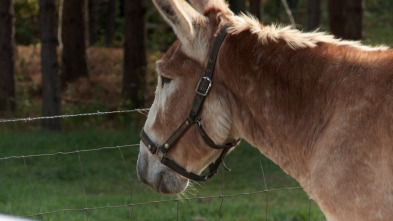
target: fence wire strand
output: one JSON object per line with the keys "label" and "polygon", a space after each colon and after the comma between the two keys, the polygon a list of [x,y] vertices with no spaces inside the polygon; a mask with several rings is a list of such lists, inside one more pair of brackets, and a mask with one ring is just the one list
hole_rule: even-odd
{"label": "fence wire strand", "polygon": [[138,144],[130,144],[128,145],[123,145],[107,147],[103,147],[91,149],[77,150],[66,152],[59,152],[43,154],[36,154],[21,156],[14,156],[4,157],[0,158],[0,160],[19,159],[24,158],[43,157],[49,156],[64,155],[74,154],[81,153],[99,151],[103,150],[120,149],[118,148],[135,147],[140,145]]}
{"label": "fence wire strand", "polygon": [[[137,203],[133,203],[118,205],[111,205],[95,207],[85,208],[64,209],[45,212],[38,213],[36,214],[26,215],[23,217],[33,217],[52,214],[64,212],[68,212],[73,211],[80,212],[88,210],[89,211],[93,210],[110,209],[117,209],[121,208],[130,207],[143,206],[153,204],[168,203],[173,202],[175,203],[180,201],[177,199],[166,199],[164,200],[156,200]],[[267,192],[284,191],[300,190],[303,188],[299,187],[285,187],[281,188],[275,188],[267,190],[263,190],[233,194],[206,196],[195,197],[187,198],[187,200],[193,201],[214,199],[229,198],[240,197],[244,196],[255,195]]]}
{"label": "fence wire strand", "polygon": [[[130,172],[123,154],[121,148],[118,148],[119,152],[120,153],[123,164],[126,169],[128,177],[128,179],[130,186],[130,199],[131,201],[129,202],[133,203],[133,193],[132,180]],[[132,220],[133,214],[133,207],[131,207],[130,216],[130,220]]]}
{"label": "fence wire strand", "polygon": [[22,122],[26,122],[40,120],[49,119],[68,118],[73,117],[92,116],[106,115],[111,114],[130,113],[136,112],[140,113],[144,115],[149,111],[149,108],[145,108],[143,109],[121,110],[119,111],[109,111],[103,112],[99,111],[92,113],[71,114],[58,115],[54,116],[50,116],[32,117],[19,118],[9,119],[0,119],[0,123]]}
{"label": "fence wire strand", "polygon": [[264,190],[266,190],[265,195],[266,199],[265,204],[266,202],[265,217],[266,221],[268,220],[268,203],[269,205],[268,196],[267,185],[264,171],[263,167],[262,158],[260,158],[260,166],[263,180],[264,184]]}
{"label": "fence wire strand", "polygon": [[[121,145],[88,149],[77,150],[65,152],[60,152],[36,154],[17,156],[0,157],[0,161],[4,161],[4,165],[7,171],[7,161],[11,159],[22,159],[24,164],[25,172],[29,182],[30,187],[33,193],[39,212],[35,214],[25,214],[24,217],[39,217],[43,220],[44,215],[48,215],[53,214],[72,211],[85,212],[85,216],[87,221],[89,220],[88,212],[94,210],[123,208],[130,207],[130,220],[133,220],[133,211],[134,207],[139,206],[149,205],[172,202],[176,204],[176,220],[179,220],[179,198],[161,200],[157,200],[135,203],[133,200],[133,196],[132,177],[123,154],[122,152],[122,148],[131,147],[138,147],[140,144],[129,144],[125,145]],[[73,154],[77,155],[78,159],[81,176],[81,182],[83,190],[84,200],[84,208],[63,209],[50,211],[43,211],[36,193],[30,178],[26,162],[26,158],[49,157],[59,155],[69,155]],[[126,170],[130,187],[130,196],[131,200],[129,204],[115,205],[110,205],[94,207],[88,207],[83,171],[84,171],[80,153],[93,152],[107,150],[115,150],[116,148],[119,152],[122,163]],[[220,199],[220,205],[218,211],[218,219],[221,220],[222,216],[222,210],[224,199],[229,198],[260,194],[265,194],[266,198],[266,211],[265,218],[268,219],[268,209],[269,207],[268,192],[281,191],[302,190],[302,187],[288,187],[268,189],[262,163],[262,158],[260,159],[260,166],[264,187],[262,190],[232,194],[224,194],[224,173],[222,173],[221,191],[221,195],[205,196],[187,197],[187,200],[199,200]],[[23,122],[28,122],[36,120],[77,117],[84,116],[95,116],[111,114],[128,113],[137,112],[145,115],[150,109],[135,109],[131,110],[116,111],[104,112],[88,113],[40,117],[33,117],[9,119],[0,119],[0,123]],[[311,200],[309,203],[309,221],[311,218]]]}
{"label": "fence wire strand", "polygon": [[26,174],[27,178],[28,178],[29,184],[34,196],[37,206],[39,210],[38,216],[39,214],[41,217],[41,219],[43,219],[41,206],[40,205],[36,192],[33,186],[30,178],[30,174],[29,174],[26,162],[25,157],[22,157],[23,161]]}
{"label": "fence wire strand", "polygon": [[84,176],[83,172],[83,168],[81,160],[80,153],[81,152],[77,151],[78,159],[80,170],[81,176],[81,180],[83,191],[85,207],[86,211],[85,209],[85,211],[86,221],[90,220],[89,219],[88,214],[88,210],[86,208],[88,208],[87,202],[87,198],[85,188]]}

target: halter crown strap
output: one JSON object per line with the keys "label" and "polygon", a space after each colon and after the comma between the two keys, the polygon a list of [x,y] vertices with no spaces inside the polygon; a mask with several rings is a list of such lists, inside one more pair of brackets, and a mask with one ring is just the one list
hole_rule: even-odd
{"label": "halter crown strap", "polygon": [[219,50],[227,34],[227,30],[230,26],[230,24],[226,24],[221,28],[216,37],[213,43],[212,49],[208,60],[206,69],[197,86],[196,91],[196,95],[192,106],[190,112],[189,117],[194,120],[196,120],[196,118],[199,114],[203,105],[203,103],[212,85],[212,76],[214,72],[215,66],[216,61],[218,56]]}
{"label": "halter crown strap", "polygon": [[[203,104],[212,84],[212,77],[219,50],[227,34],[226,30],[231,26],[227,23],[219,31],[214,41],[205,72],[203,74],[196,88],[196,94],[188,117],[175,131],[167,140],[165,143],[160,146],[156,146],[154,142],[150,139],[144,130],[142,129],[140,136],[142,141],[153,155],[157,156],[160,162],[183,176],[192,180],[199,181],[204,181],[212,177],[217,171],[220,164],[224,164],[223,160],[230,149],[239,144],[240,139],[234,141],[223,145],[216,145],[212,139],[207,134],[204,130],[198,118],[200,114]],[[172,160],[166,157],[166,154],[188,130],[194,123],[198,123],[198,130],[205,143],[209,145],[211,148],[218,149],[222,149],[220,156],[209,167],[209,172],[204,175],[198,175],[188,171],[183,167]],[[224,165],[226,169],[228,168]]]}

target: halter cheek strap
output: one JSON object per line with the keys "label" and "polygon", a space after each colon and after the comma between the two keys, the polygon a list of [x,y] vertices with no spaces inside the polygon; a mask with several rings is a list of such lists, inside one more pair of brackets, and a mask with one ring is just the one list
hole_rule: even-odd
{"label": "halter cheek strap", "polygon": [[[219,165],[223,164],[224,168],[228,169],[225,165],[223,160],[230,149],[234,147],[240,143],[240,139],[238,139],[223,145],[217,145],[205,132],[199,119],[202,107],[206,97],[207,96],[212,85],[212,77],[219,50],[227,34],[226,30],[231,26],[227,23],[219,31],[214,41],[205,72],[203,73],[196,89],[196,94],[188,117],[175,131],[167,140],[163,145],[157,146],[149,137],[143,129],[142,130],[140,136],[141,140],[152,154],[156,156],[160,162],[186,178],[196,181],[204,181],[210,178],[217,173]],[[222,149],[220,156],[209,167],[209,172],[204,175],[198,175],[188,171],[183,167],[172,160],[166,157],[167,153],[188,130],[194,124],[198,124],[198,130],[205,143],[214,149]]]}

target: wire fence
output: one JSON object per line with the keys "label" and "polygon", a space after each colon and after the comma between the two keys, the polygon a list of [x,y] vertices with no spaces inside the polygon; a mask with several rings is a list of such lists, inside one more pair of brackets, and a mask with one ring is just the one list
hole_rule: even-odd
{"label": "wire fence", "polygon": [[122,110],[118,111],[110,111],[104,112],[98,111],[94,113],[89,113],[73,114],[69,114],[52,116],[32,117],[21,118],[7,119],[0,119],[0,123],[22,122],[26,122],[39,120],[50,119],[69,118],[73,117],[90,116],[95,116],[113,114],[126,113],[130,113],[137,112],[143,114],[144,114],[150,110],[146,108],[144,109]]}
{"label": "wire fence", "polygon": [[[176,203],[176,220],[179,220],[179,202],[184,200],[179,198],[159,200],[153,200],[142,202],[138,202],[126,203],[118,205],[106,205],[93,207],[89,207],[86,200],[87,196],[85,188],[84,166],[81,160],[81,153],[98,152],[106,150],[110,150],[119,151],[120,155],[120,160],[127,172],[129,184],[132,185],[132,180],[138,179],[132,176],[128,167],[122,150],[125,148],[134,148],[139,147],[139,144],[129,144],[123,145],[101,147],[75,150],[71,151],[48,153],[25,155],[18,155],[2,157],[0,158],[0,162],[5,162],[14,159],[21,159],[23,162],[24,172],[27,178],[29,185],[29,187],[34,197],[38,212],[33,214],[17,214],[20,216],[30,218],[35,217],[44,220],[44,216],[47,215],[73,211],[85,213],[85,220],[89,220],[89,215],[88,211],[107,209],[126,208],[131,208],[131,212],[134,207],[158,204],[164,204],[170,202]],[[79,169],[83,191],[84,207],[82,208],[67,208],[49,211],[44,211],[42,207],[31,179],[31,175],[26,159],[29,159],[45,157],[64,156],[65,155],[75,155],[78,159]],[[262,194],[266,194],[265,220],[268,220],[269,200],[267,196],[268,193],[286,190],[288,191],[295,190],[302,190],[302,188],[298,186],[277,188],[272,188],[268,189],[266,181],[264,169],[261,160],[260,163],[260,168],[262,176],[263,186],[262,190],[229,194],[224,194],[224,182],[222,183],[221,194],[209,196],[200,196],[188,197],[185,199],[199,201],[215,199],[221,200],[219,209],[217,212],[219,221],[221,219],[223,200],[227,198],[234,198],[238,197]],[[103,112],[98,111],[95,113],[69,114],[56,116],[42,117],[33,117],[9,119],[0,119],[0,123],[21,122],[23,123],[31,121],[58,118],[67,118],[85,116],[95,116],[111,114],[128,113],[133,113],[135,112],[145,114],[150,109],[135,109],[131,110]],[[311,202],[309,204],[309,209],[308,220],[311,220],[310,210]],[[130,219],[133,220],[132,211],[130,214]]]}

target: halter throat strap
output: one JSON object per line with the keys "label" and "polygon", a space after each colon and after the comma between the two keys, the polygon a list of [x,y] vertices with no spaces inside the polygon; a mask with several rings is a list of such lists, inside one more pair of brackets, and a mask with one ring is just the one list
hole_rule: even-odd
{"label": "halter throat strap", "polygon": [[[199,119],[203,104],[207,95],[212,85],[212,79],[219,50],[227,34],[227,30],[230,26],[229,24],[225,24],[219,31],[214,41],[205,71],[200,79],[196,89],[196,94],[188,117],[175,131],[167,140],[163,145],[157,146],[149,137],[143,129],[142,130],[140,136],[141,140],[146,146],[150,152],[158,158],[160,162],[186,178],[196,181],[204,181],[212,177],[218,170],[218,168],[222,163],[227,170],[227,168],[223,162],[224,159],[229,150],[239,144],[240,138],[229,143],[222,145],[216,145],[212,139],[207,135],[202,126]],[[172,160],[166,157],[167,153],[189,129],[194,124],[198,124],[198,131],[206,144],[215,149],[222,149],[220,156],[209,167],[209,172],[204,175],[198,175],[188,171],[183,167]]]}

